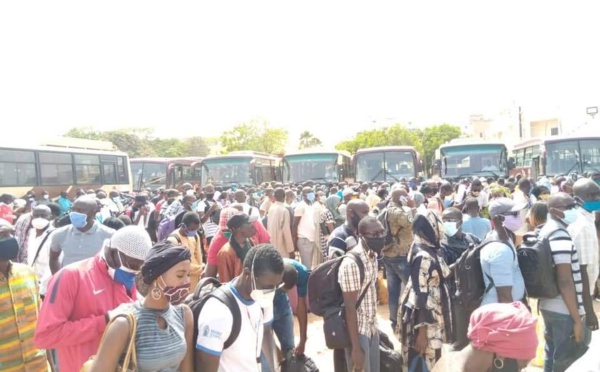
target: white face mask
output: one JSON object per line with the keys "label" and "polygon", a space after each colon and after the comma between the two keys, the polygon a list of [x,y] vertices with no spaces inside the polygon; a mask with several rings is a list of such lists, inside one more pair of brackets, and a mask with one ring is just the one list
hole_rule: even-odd
{"label": "white face mask", "polygon": [[453,222],[447,221],[443,223],[444,227],[445,234],[449,237],[455,236],[458,231],[457,224],[457,222]]}
{"label": "white face mask", "polygon": [[49,225],[50,221],[44,218],[38,217],[40,218],[34,218],[31,222],[32,225],[35,229],[40,230],[44,230]]}
{"label": "white face mask", "polygon": [[258,303],[261,308],[265,309],[269,309],[273,307],[273,303],[276,290],[276,288],[268,289],[257,289],[256,283],[256,279],[254,273],[254,262],[255,256],[253,260],[251,271],[252,279],[252,290],[250,294],[251,298],[257,303]]}

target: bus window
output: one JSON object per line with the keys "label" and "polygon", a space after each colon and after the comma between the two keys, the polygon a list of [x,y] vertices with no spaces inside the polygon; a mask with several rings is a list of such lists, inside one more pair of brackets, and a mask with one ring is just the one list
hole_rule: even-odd
{"label": "bus window", "polygon": [[95,155],[87,155],[75,154],[76,184],[100,184],[102,183],[100,171],[100,165],[99,156]]}
{"label": "bus window", "polygon": [[41,185],[72,185],[74,182],[74,178],[72,162],[72,155],[70,154],[47,152],[40,152],[39,155],[41,170]]}
{"label": "bus window", "polygon": [[37,184],[36,168],[35,163],[35,153],[32,151],[0,150],[0,185],[5,186],[23,186],[28,185],[33,186]]}
{"label": "bus window", "polygon": [[187,165],[183,165],[182,167],[183,181],[182,183],[192,183],[192,184],[198,181],[194,176],[192,171],[191,166]]}

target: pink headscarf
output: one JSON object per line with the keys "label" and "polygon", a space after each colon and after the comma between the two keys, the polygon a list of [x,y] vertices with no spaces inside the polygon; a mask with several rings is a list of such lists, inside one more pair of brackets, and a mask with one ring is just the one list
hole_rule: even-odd
{"label": "pink headscarf", "polygon": [[224,231],[228,229],[227,227],[227,223],[232,216],[238,214],[242,213],[242,212],[235,208],[231,207],[226,207],[221,210],[219,223],[219,227],[221,231]]}
{"label": "pink headscarf", "polygon": [[470,319],[468,336],[473,347],[477,349],[496,353],[500,357],[522,360],[529,360],[535,358],[538,342],[536,331],[537,320],[520,301],[509,304],[496,303],[483,306],[474,311]]}

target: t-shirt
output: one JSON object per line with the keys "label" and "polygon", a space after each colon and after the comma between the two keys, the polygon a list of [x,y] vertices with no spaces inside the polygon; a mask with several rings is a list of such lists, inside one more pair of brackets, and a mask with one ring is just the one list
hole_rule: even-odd
{"label": "t-shirt", "polygon": [[330,235],[328,242],[328,257],[345,255],[349,248],[351,249],[354,247],[348,247],[347,238],[353,237],[357,245],[358,239],[357,235],[350,230],[347,224],[343,224],[336,228]]}
{"label": "t-shirt", "polygon": [[318,238],[315,221],[318,223],[319,219],[315,219],[315,209],[318,207],[314,204],[310,205],[303,201],[297,205],[294,212],[294,217],[301,217],[298,227],[297,234],[299,238],[305,238],[313,242],[318,242],[317,236]]}
{"label": "t-shirt", "polygon": [[[308,285],[309,271],[304,265],[297,261],[288,258],[284,258],[284,263],[293,265],[296,269],[298,273],[297,282],[296,287],[291,289],[297,291],[298,298],[306,298],[308,290]],[[288,296],[285,291],[280,289],[276,292],[274,300],[274,309],[282,309],[287,308],[286,305],[289,304],[289,300]]]}
{"label": "t-shirt", "polygon": [[[567,231],[563,231],[553,232],[558,229],[564,229],[566,228],[554,220],[550,218],[539,233],[547,236],[552,232],[550,239],[550,246],[552,253],[552,257],[555,265],[566,264],[571,264],[573,279],[575,284],[576,296],[580,315],[584,315],[585,311],[583,305],[583,285],[580,270],[578,255],[570,236]],[[552,299],[540,299],[540,309],[562,314],[568,315],[569,311],[560,293],[558,296]]]}
{"label": "t-shirt", "polygon": [[600,271],[599,262],[600,249],[595,225],[595,215],[580,208],[578,217],[576,221],[569,225],[567,229],[577,250],[580,266],[585,265],[589,283],[590,291],[592,295],[595,288],[595,283]]}
{"label": "t-shirt", "polygon": [[115,231],[101,224],[96,221],[90,230],[83,232],[71,225],[65,226],[54,231],[50,237],[51,241],[50,250],[54,252],[63,252],[62,268],[72,263],[87,259],[96,255],[101,249],[105,240],[111,238]]}
{"label": "t-shirt", "polygon": [[489,220],[481,217],[472,217],[468,215],[464,215],[463,217],[462,232],[469,233],[479,238],[482,242],[491,230],[491,224]]}
{"label": "t-shirt", "polygon": [[270,324],[273,318],[272,309],[263,309],[253,301],[242,298],[231,282],[228,286],[235,296],[241,313],[241,327],[239,335],[233,344],[227,349],[223,349],[224,344],[230,335],[233,324],[233,316],[228,307],[217,299],[211,298],[207,300],[198,318],[198,337],[196,341],[196,349],[207,354],[220,357],[218,372],[255,372],[260,371],[260,366],[257,360],[260,356],[262,345],[264,326]]}
{"label": "t-shirt", "polygon": [[512,297],[514,301],[521,301],[525,296],[525,289],[524,280],[520,270],[516,253],[514,248],[501,242],[495,242],[487,244],[481,251],[480,258],[486,289],[490,282],[488,276],[492,278],[494,282],[494,286],[488,293],[484,295],[481,305],[493,303],[498,303],[498,297],[496,287],[512,287]]}

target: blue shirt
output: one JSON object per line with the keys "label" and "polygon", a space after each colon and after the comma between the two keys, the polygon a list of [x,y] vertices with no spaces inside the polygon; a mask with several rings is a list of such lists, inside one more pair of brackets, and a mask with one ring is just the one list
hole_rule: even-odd
{"label": "blue shirt", "polygon": [[481,217],[471,217],[468,215],[464,215],[463,219],[462,230],[463,232],[471,234],[483,241],[487,235],[491,230],[491,224],[489,220]]}
{"label": "blue shirt", "polygon": [[[308,282],[309,272],[307,268],[299,262],[288,258],[284,258],[284,263],[293,265],[298,273],[296,288],[299,298],[304,298],[307,296],[308,286]],[[289,299],[285,291],[279,289],[276,293],[274,299],[274,316],[283,315],[279,313],[290,308]]]}
{"label": "blue shirt", "polygon": [[484,277],[483,277],[486,289],[490,282],[488,276],[492,278],[494,286],[484,297],[481,305],[494,303],[498,303],[498,297],[496,287],[512,287],[512,295],[513,301],[519,301],[523,299],[525,295],[525,287],[523,278],[519,267],[516,253],[513,247],[507,245],[501,242],[490,243],[481,249],[480,260]]}
{"label": "blue shirt", "polygon": [[69,199],[60,197],[57,201],[60,207],[61,211],[61,216],[65,215],[68,211],[70,211],[72,207],[72,203]]}

